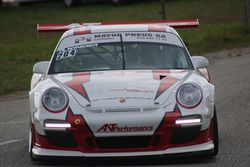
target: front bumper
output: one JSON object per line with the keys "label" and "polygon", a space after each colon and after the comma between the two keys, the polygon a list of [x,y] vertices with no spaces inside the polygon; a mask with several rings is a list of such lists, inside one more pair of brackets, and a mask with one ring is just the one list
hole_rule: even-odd
{"label": "front bumper", "polygon": [[192,153],[196,152],[209,151],[214,149],[214,145],[212,141],[210,141],[205,143],[189,146],[180,147],[165,149],[167,150],[157,151],[151,151],[131,152],[125,152],[105,153],[83,153],[79,151],[56,150],[50,149],[40,148],[35,146],[32,150],[33,154],[36,156],[50,156],[69,157],[119,157],[144,156],[163,155],[177,154],[184,153]]}
{"label": "front bumper", "polygon": [[[66,129],[63,131],[58,131],[51,130],[47,131],[45,136],[39,135],[33,126],[34,144],[32,152],[36,157],[43,156],[88,157],[125,157],[136,156],[163,155],[199,152],[214,150],[213,137],[213,127],[212,122],[207,130],[201,131],[201,124],[193,124],[190,126],[185,126],[176,124],[176,120],[183,118],[178,109],[173,112],[167,113],[158,128],[152,136],[148,136],[110,137],[99,138],[94,136],[81,116],[72,115],[73,120],[80,119],[81,124],[78,126]],[[67,121],[71,122],[73,121],[69,120]]]}

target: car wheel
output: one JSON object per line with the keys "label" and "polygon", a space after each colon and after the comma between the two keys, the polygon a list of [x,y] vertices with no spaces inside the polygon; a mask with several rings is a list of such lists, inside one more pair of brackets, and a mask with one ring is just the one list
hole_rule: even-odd
{"label": "car wheel", "polygon": [[65,5],[68,7],[73,7],[79,5],[81,1],[79,0],[64,0]]}
{"label": "car wheel", "polygon": [[35,155],[34,155],[32,151],[34,144],[34,140],[32,139],[34,139],[32,127],[30,127],[29,138],[29,150],[30,156],[32,160],[36,160],[37,159]]}
{"label": "car wheel", "polygon": [[217,117],[216,113],[216,109],[214,109],[214,116],[212,120],[213,122],[213,136],[214,148],[211,154],[211,156],[216,156],[218,154],[219,148],[219,141],[218,126]]}

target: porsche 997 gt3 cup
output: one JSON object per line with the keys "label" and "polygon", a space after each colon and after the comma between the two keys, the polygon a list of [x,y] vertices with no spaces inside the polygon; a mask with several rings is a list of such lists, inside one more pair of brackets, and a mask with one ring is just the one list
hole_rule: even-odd
{"label": "porsche 997 gt3 cup", "polygon": [[207,68],[209,64],[206,58],[198,56],[191,57],[188,51],[180,37],[173,27],[177,28],[198,27],[198,20],[183,20],[181,21],[169,21],[125,23],[88,23],[61,25],[54,24],[46,25],[38,25],[38,31],[66,31],[62,36],[57,45],[50,61],[40,62],[34,65],[30,94],[29,92],[31,122],[29,144],[29,151],[33,159],[58,156],[63,157],[121,157],[159,155],[168,155],[184,153],[206,153],[210,155],[216,155],[218,151],[218,134],[214,95],[214,87],[210,82]]}

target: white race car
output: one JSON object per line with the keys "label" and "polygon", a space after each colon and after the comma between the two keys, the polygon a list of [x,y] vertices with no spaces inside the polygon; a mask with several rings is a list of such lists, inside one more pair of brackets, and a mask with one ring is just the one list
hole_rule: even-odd
{"label": "white race car", "polygon": [[216,155],[218,151],[218,132],[214,96],[214,87],[209,81],[209,76],[206,69],[209,64],[206,58],[198,56],[191,57],[188,51],[180,37],[173,27],[191,27],[199,25],[197,20],[189,20],[185,21],[171,21],[124,23],[101,23],[58,25],[38,25],[38,31],[66,31],[61,37],[50,61],[40,62],[35,65],[33,70],[34,74],[31,83],[31,89],[29,93],[31,126],[30,128],[29,149],[32,158],[53,157],[120,157],[162,155],[168,155],[184,153],[205,153],[212,156]]}

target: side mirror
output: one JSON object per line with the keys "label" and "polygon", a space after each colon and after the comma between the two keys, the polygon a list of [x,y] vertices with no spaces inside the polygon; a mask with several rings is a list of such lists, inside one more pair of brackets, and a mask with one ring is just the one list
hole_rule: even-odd
{"label": "side mirror", "polygon": [[209,62],[207,58],[200,56],[193,56],[192,58],[191,56],[191,60],[195,69],[208,68],[209,64]]}
{"label": "side mirror", "polygon": [[36,63],[33,68],[33,73],[42,74],[46,74],[49,66],[49,61],[43,61]]}

